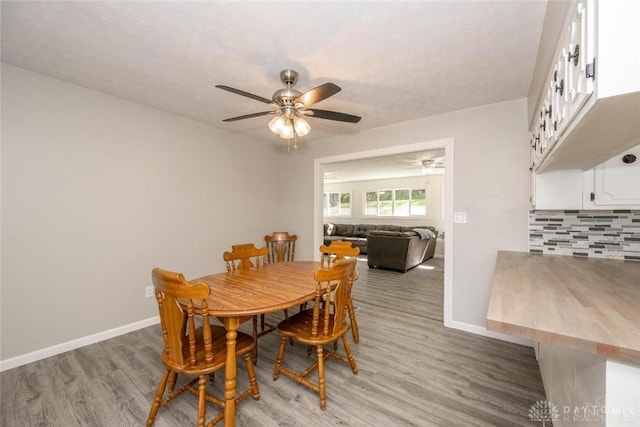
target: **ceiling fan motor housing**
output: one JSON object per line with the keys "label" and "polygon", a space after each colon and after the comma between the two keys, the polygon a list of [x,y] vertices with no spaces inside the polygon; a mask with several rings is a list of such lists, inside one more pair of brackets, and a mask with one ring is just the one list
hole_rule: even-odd
{"label": "ceiling fan motor housing", "polygon": [[286,88],[288,89],[282,89],[278,90],[273,94],[272,99],[275,103],[281,106],[288,105],[293,105],[294,100],[303,94],[299,91],[294,89]]}
{"label": "ceiling fan motor housing", "polygon": [[298,74],[296,71],[289,69],[285,69],[280,72],[280,76],[281,80],[287,87],[286,89],[282,89],[278,90],[273,94],[272,99],[275,103],[281,106],[289,105],[293,105],[294,100],[303,94],[301,92],[292,88],[296,83],[298,79]]}

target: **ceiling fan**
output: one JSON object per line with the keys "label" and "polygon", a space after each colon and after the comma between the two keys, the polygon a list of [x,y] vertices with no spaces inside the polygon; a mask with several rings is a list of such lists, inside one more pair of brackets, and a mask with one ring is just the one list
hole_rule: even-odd
{"label": "ceiling fan", "polygon": [[274,108],[273,110],[260,112],[224,119],[224,123],[272,114],[276,115],[269,123],[269,129],[283,139],[290,140],[305,136],[310,130],[310,126],[303,116],[352,123],[358,123],[362,117],[343,113],[317,109],[309,107],[339,92],[342,88],[332,83],[326,83],[303,93],[293,88],[298,79],[298,73],[290,68],[280,72],[280,79],[287,88],[278,90],[274,93],[271,99],[266,98],[224,85],[215,85],[218,88],[268,104]]}
{"label": "ceiling fan", "polygon": [[444,161],[439,160],[435,159],[424,159],[419,161],[413,166],[408,169],[421,169],[421,172],[426,175],[430,175],[434,173],[436,169],[444,169],[445,165]]}

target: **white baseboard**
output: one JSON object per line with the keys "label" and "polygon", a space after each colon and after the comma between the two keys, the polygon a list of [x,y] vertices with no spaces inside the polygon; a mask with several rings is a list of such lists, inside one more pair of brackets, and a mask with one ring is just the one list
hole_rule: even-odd
{"label": "white baseboard", "polygon": [[[102,341],[159,323],[159,315],[154,317],[95,334],[63,343],[5,360],[0,361],[0,372],[17,367],[49,357]],[[534,342],[529,340],[495,332],[487,330],[486,328],[458,321],[446,322],[445,326],[479,335],[514,343],[531,347],[534,347]]]}
{"label": "white baseboard", "polygon": [[501,340],[530,347],[534,347],[535,342],[527,339],[491,331],[484,327],[479,326],[458,321],[452,321],[445,323],[445,326],[483,336]]}
{"label": "white baseboard", "polygon": [[160,322],[159,315],[154,317],[115,328],[88,336],[76,339],[12,358],[0,361],[0,372],[63,353],[72,350],[102,341],[156,324]]}

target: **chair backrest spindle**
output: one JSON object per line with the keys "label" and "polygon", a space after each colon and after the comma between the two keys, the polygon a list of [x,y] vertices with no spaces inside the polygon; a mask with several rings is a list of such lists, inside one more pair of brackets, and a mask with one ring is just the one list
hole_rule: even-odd
{"label": "chair backrest spindle", "polygon": [[268,258],[268,263],[285,262],[292,262],[295,258],[295,246],[297,239],[297,235],[291,235],[287,232],[275,232],[269,236],[265,236],[265,241],[269,251]]}

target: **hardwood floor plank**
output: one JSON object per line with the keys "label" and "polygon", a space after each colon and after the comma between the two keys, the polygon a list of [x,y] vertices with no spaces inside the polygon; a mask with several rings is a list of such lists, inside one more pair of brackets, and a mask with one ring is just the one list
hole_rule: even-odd
{"label": "hardwood floor plank", "polygon": [[[360,277],[352,289],[361,338],[360,344],[351,346],[360,372],[354,376],[346,364],[331,359],[326,362],[327,411],[320,410],[317,395],[282,375],[275,383],[271,377],[280,336],[274,333],[261,337],[256,373],[261,394],[260,400],[247,399],[238,408],[236,425],[240,427],[415,426],[532,426],[527,414],[531,405],[545,397],[533,349],[443,327],[443,263],[440,258],[427,261],[424,269],[413,269],[406,273],[367,268],[366,262],[358,262]],[[159,359],[162,343],[159,326],[156,325],[1,373],[1,426],[143,426],[163,367]],[[194,396],[184,395],[159,411],[155,427],[195,425],[197,403]],[[285,364],[294,369],[301,369],[309,363],[304,346],[287,346]],[[238,389],[247,386],[246,369],[242,361],[238,366]],[[223,396],[224,378],[219,374],[210,389],[219,396]],[[275,324],[283,317],[278,313],[266,317]],[[208,405],[208,418],[219,410],[213,405]],[[250,333],[251,324],[245,323],[239,329]]]}

